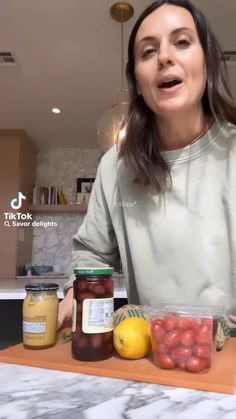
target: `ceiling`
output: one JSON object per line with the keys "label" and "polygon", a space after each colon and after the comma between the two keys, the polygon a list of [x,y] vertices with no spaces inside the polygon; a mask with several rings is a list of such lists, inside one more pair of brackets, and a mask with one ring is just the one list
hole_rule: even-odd
{"label": "ceiling", "polygon": [[[0,129],[25,129],[38,147],[73,147],[90,148],[97,147],[96,136],[96,125],[102,113],[112,104],[114,91],[120,87],[120,24],[114,21],[109,14],[110,6],[117,0],[0,0],[0,51],[11,51],[16,59],[16,66],[0,66]],[[235,24],[236,0],[192,0],[207,16],[224,49],[236,49],[236,28]],[[125,35],[125,49],[130,30],[141,11],[150,4],[151,0],[129,0],[135,10],[134,17],[124,25]],[[236,94],[236,66],[230,66],[229,71],[233,90]],[[55,116],[51,111],[52,106],[61,108],[61,114]]]}

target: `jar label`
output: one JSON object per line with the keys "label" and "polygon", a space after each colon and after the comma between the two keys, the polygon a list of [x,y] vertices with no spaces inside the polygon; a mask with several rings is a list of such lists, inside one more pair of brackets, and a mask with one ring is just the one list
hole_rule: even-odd
{"label": "jar label", "polygon": [[82,322],[82,331],[85,333],[104,333],[113,330],[113,320],[114,304],[114,300],[111,296],[111,298],[86,299],[83,301]]}
{"label": "jar label", "polygon": [[46,318],[45,321],[33,321],[37,319],[33,319],[29,321],[23,321],[23,332],[26,333],[43,334],[45,333],[46,327]]}
{"label": "jar label", "polygon": [[72,332],[74,333],[76,330],[76,326],[77,310],[77,303],[76,299],[73,299],[72,312]]}

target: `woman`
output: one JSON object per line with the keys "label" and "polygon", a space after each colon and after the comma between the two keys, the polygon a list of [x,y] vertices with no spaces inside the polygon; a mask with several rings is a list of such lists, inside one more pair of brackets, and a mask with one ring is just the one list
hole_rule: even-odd
{"label": "woman", "polygon": [[[236,258],[236,178],[235,173],[236,159],[236,107],[231,96],[224,69],[221,64],[222,54],[218,43],[202,13],[187,0],[156,1],[144,11],[133,28],[129,43],[127,70],[131,99],[125,140],[118,146],[114,146],[103,158],[99,167],[86,218],[73,240],[74,256],[74,265],[87,266],[109,265],[117,266],[121,258],[129,302],[156,306],[161,302],[200,304],[224,304],[227,310],[232,310],[235,292]],[[68,291],[60,306],[59,325],[71,315],[72,297],[72,278],[67,287]]]}

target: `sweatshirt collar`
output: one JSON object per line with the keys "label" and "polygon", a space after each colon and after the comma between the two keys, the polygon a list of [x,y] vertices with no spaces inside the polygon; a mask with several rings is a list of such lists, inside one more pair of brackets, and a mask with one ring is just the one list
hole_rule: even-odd
{"label": "sweatshirt collar", "polygon": [[180,149],[175,150],[163,151],[161,153],[162,157],[164,158],[167,163],[175,164],[179,163],[183,163],[191,159],[196,158],[200,154],[204,152],[207,148],[211,146],[212,142],[213,144],[219,136],[221,131],[222,131],[223,127],[219,122],[215,121],[212,125],[208,132],[195,142]]}

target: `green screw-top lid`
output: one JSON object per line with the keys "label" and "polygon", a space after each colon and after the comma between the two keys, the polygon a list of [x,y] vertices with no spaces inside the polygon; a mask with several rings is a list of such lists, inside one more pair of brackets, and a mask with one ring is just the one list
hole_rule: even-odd
{"label": "green screw-top lid", "polygon": [[112,275],[114,271],[115,270],[111,267],[106,268],[92,267],[84,267],[80,268],[75,268],[74,270],[74,274],[77,275],[98,275]]}

